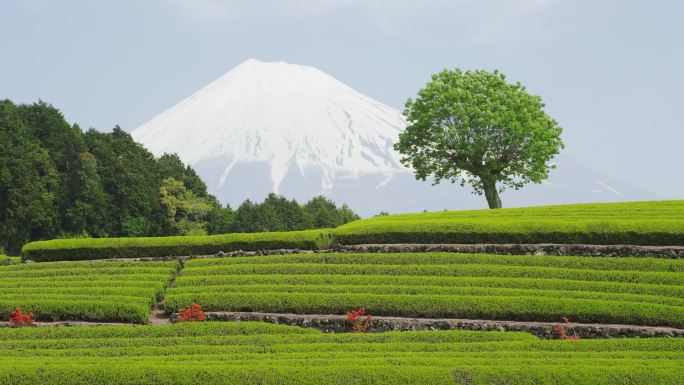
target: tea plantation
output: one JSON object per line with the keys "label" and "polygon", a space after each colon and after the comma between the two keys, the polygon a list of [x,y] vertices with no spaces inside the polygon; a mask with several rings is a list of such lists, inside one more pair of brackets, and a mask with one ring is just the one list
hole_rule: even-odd
{"label": "tea plantation", "polygon": [[669,245],[684,245],[684,200],[621,203],[583,204],[504,209],[500,210],[480,210],[391,215],[352,222],[336,229],[335,234],[336,241],[342,244],[379,243],[531,243]]}
{"label": "tea plantation", "polygon": [[[128,326],[49,326],[0,329],[0,384],[367,384],[684,384],[684,338],[540,339],[529,333],[470,331],[465,330],[327,334],[311,328],[248,322],[168,323],[172,314],[197,303],[207,312],[251,312],[340,315],[362,307],[375,316],[513,321],[558,322],[565,316],[578,323],[621,324],[635,327],[684,329],[684,259],[619,256],[500,255],[444,252],[358,253],[323,250],[335,245],[395,243],[581,243],[674,246],[684,246],[684,200],[610,204],[576,205],[386,216],[357,221],[335,229],[294,232],[158,238],[76,239],[34,242],[23,247],[22,263],[15,257],[0,257],[0,326],[8,326],[9,315],[18,307],[38,321],[83,321],[132,324]],[[267,249],[295,249],[315,251],[269,255],[229,256],[216,252],[256,251]]]}
{"label": "tea plantation", "polygon": [[188,261],[174,287],[167,294],[167,309],[176,310],[195,302],[212,311],[251,311],[310,314],[343,314],[350,309],[364,307],[376,315],[440,318],[460,318],[535,321],[558,321],[562,315],[572,315],[573,321],[589,323],[616,323],[684,327],[684,260],[580,257],[472,255],[449,253],[406,253],[402,254],[319,254],[198,259]]}
{"label": "tea plantation", "polygon": [[568,341],[540,340],[526,333],[457,331],[393,332],[373,334],[323,334],[312,329],[255,323],[200,323],[157,326],[44,328],[0,330],[0,385],[44,384],[59,385],[84,384],[377,384],[677,384],[684,382],[684,339],[628,339]]}
{"label": "tea plantation", "polygon": [[62,262],[0,266],[0,320],[7,320],[11,312],[18,306],[25,312],[33,312],[37,320],[44,321],[71,320],[147,323],[151,306],[157,301],[176,272],[178,263],[174,261],[162,262],[104,261]]}

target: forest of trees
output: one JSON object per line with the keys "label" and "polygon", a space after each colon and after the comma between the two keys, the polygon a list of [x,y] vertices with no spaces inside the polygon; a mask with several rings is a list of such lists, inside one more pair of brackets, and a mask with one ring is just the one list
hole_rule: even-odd
{"label": "forest of trees", "polygon": [[321,195],[303,205],[274,194],[269,195],[262,203],[246,201],[236,209],[221,205],[216,198],[207,192],[207,187],[191,167],[184,165],[176,154],[167,154],[156,158],[118,126],[108,133],[90,129],[84,133],[78,125],[70,125],[56,108],[43,102],[27,105],[17,105],[8,100],[0,101],[0,251],[16,254],[27,241],[53,238],[188,235],[236,232],[284,231],[337,226],[359,218],[346,205],[339,208]]}

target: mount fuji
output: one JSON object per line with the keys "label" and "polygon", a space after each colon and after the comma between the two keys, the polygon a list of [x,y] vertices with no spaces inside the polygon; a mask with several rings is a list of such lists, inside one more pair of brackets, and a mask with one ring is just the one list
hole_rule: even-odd
{"label": "mount fuji", "polygon": [[[486,208],[485,199],[471,194],[468,189],[446,183],[438,186],[415,180],[411,172],[401,164],[393,146],[406,123],[401,113],[356,91],[314,67],[277,62],[268,63],[249,59],[192,95],[131,132],[132,137],[158,156],[164,153],[177,153],[183,161],[191,165],[206,182],[210,193],[234,207],[246,199],[261,200],[272,191],[303,202],[321,193],[339,203],[346,203],[360,215],[367,216],[383,211],[395,213],[428,210]],[[546,183],[502,194],[505,206],[515,206],[566,203],[658,199],[656,194],[602,174],[568,157],[558,157],[557,166]]]}

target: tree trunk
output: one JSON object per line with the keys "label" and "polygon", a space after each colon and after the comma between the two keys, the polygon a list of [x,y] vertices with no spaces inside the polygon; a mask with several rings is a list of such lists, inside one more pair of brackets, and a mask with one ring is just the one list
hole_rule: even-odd
{"label": "tree trunk", "polygon": [[488,204],[490,209],[499,209],[502,207],[501,200],[498,193],[496,186],[496,182],[491,182],[487,181],[483,182],[485,194]]}

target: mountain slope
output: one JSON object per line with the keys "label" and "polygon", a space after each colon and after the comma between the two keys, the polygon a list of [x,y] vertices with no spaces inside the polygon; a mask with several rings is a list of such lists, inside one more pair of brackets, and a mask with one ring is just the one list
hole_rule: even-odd
{"label": "mountain slope", "polygon": [[[247,199],[262,199],[268,192],[276,192],[301,201],[318,194],[325,194],[340,203],[345,202],[362,215],[371,215],[381,211],[399,212],[484,207],[484,199],[469,194],[469,190],[448,184],[435,187],[425,182],[415,181],[411,173],[398,162],[399,156],[391,147],[406,124],[399,112],[359,93],[323,72],[311,67],[280,62],[266,63],[251,59],[236,67],[202,89],[133,131],[132,136],[157,155],[167,152],[177,152],[182,160],[191,165],[207,183],[210,192],[226,203],[236,205]],[[650,199],[658,198],[652,193],[611,179],[564,157],[548,183],[503,195],[505,206],[550,203]]]}
{"label": "mountain slope", "polygon": [[321,187],[330,188],[336,177],[352,177],[379,172],[389,174],[403,171],[395,153],[391,149],[394,140],[405,124],[401,115],[396,111],[357,92],[315,68],[278,62],[266,63],[250,59],[227,73],[201,90],[132,132],[133,137],[147,146],[153,153],[176,152],[185,161],[211,174],[208,183],[214,188],[222,188],[229,180],[232,172],[239,174],[241,170],[234,170],[237,164],[254,163],[256,168],[268,170],[272,190],[277,192],[292,167],[303,176],[314,175],[321,181]]}

